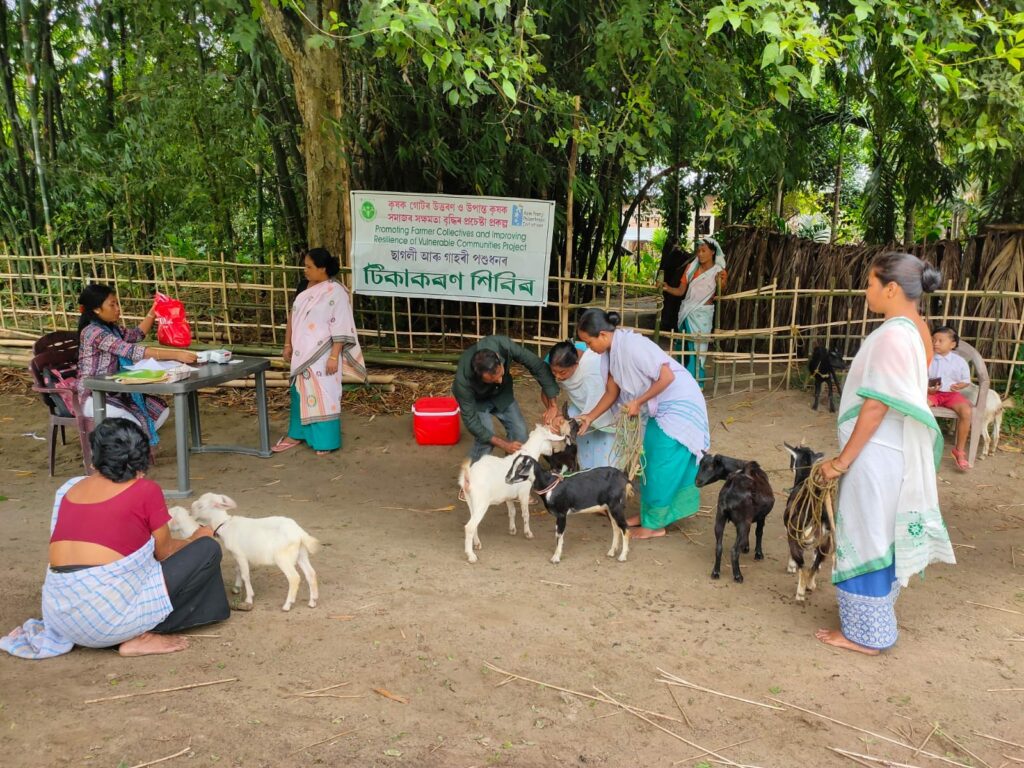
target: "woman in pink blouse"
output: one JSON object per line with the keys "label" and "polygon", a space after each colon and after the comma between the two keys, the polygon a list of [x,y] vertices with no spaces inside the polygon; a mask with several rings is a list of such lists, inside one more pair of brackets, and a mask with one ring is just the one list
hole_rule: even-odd
{"label": "woman in pink blouse", "polygon": [[[84,289],[79,298],[81,314],[79,321],[80,344],[78,368],[77,390],[82,400],[85,417],[93,417],[92,392],[84,387],[84,379],[116,373],[121,367],[138,362],[144,358],[176,361],[189,364],[196,362],[196,354],[188,350],[141,346],[141,342],[151,330],[155,320],[155,311],[151,310],[137,328],[130,330],[119,324],[121,309],[116,293],[109,285],[91,284]],[[108,394],[106,416],[127,418],[149,432],[151,441],[155,443],[155,431],[165,423],[169,415],[166,402],[154,396],[146,395]]]}

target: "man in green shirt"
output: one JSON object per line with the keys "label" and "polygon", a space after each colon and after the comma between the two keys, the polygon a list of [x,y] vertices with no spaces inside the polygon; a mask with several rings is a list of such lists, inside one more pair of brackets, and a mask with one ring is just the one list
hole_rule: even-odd
{"label": "man in green shirt", "polygon": [[[495,335],[485,337],[465,351],[459,359],[452,391],[459,404],[463,422],[476,439],[470,454],[472,463],[490,453],[494,446],[510,453],[519,449],[528,436],[527,424],[513,393],[513,380],[508,368],[514,361],[522,364],[540,384],[542,391],[541,397],[546,409],[544,417],[546,422],[557,415],[557,397],[559,389],[549,368],[539,357],[505,336]],[[505,428],[507,440],[494,434],[492,415],[497,417]]]}

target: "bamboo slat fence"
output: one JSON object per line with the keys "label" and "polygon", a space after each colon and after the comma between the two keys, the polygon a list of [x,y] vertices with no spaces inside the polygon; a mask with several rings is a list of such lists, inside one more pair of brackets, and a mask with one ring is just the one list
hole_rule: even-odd
{"label": "bamboo slat fence", "polygon": [[[277,354],[283,345],[287,314],[301,270],[294,266],[237,262],[221,258],[200,260],[154,255],[90,253],[33,257],[0,254],[0,337],[30,339],[50,330],[74,328],[78,318],[77,295],[87,282],[106,282],[116,287],[127,323],[144,317],[157,289],[184,301],[196,340],[251,353]],[[543,355],[551,344],[572,334],[575,315],[585,306],[601,306],[621,312],[624,325],[641,329],[668,349],[680,349],[684,340],[679,333],[657,333],[660,295],[651,285],[593,281],[557,276],[549,281],[549,306],[541,308],[415,298],[355,297],[356,319],[363,348],[380,363],[410,361],[451,364],[460,351],[483,335],[506,334]],[[842,285],[825,287],[812,270],[809,285],[802,274],[775,270],[769,283],[717,299],[715,330],[709,337],[707,376],[713,393],[802,382],[806,358],[818,343],[837,348],[849,359],[880,319],[869,316],[857,275],[858,265],[850,260]],[[930,297],[926,310],[932,323],[950,324],[983,354],[990,367],[990,374],[1008,390],[1015,375],[1023,374],[1024,284],[1015,290],[979,290],[965,277],[961,286],[952,281]],[[733,241],[731,273],[756,286],[760,244],[744,252]],[[1024,241],[1018,236],[1004,238],[989,262],[1012,272],[1024,262]],[[597,295],[587,304],[570,301],[570,296]]]}

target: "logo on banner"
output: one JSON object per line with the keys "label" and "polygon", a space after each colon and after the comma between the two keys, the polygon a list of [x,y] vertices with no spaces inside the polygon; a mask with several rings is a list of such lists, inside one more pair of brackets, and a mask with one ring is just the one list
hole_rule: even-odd
{"label": "logo on banner", "polygon": [[511,205],[511,222],[512,226],[522,226],[524,217],[523,215],[524,211],[523,207],[519,205]]}
{"label": "logo on banner", "polygon": [[362,203],[360,210],[360,213],[363,219],[369,221],[373,220],[376,216],[376,209],[374,205],[371,201],[367,200]]}

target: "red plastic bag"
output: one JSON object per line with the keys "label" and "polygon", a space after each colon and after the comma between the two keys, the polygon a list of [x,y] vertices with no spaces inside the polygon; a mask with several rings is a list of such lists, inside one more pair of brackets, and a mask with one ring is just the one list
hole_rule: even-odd
{"label": "red plastic bag", "polygon": [[176,347],[188,347],[192,339],[191,329],[187,321],[183,303],[157,291],[155,299],[154,309],[158,326],[157,333],[157,338],[160,344]]}

